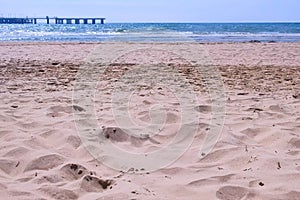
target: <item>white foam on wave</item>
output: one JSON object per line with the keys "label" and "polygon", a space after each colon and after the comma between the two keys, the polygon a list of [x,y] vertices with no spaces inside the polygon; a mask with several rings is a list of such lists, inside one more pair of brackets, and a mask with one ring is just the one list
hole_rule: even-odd
{"label": "white foam on wave", "polygon": [[[218,30],[220,25],[216,24],[215,26],[199,24],[149,24],[109,24],[107,25],[96,26],[84,25],[53,25],[49,26],[45,25],[0,25],[0,41],[12,41],[16,40],[21,41],[58,41],[101,41],[105,40],[122,41],[167,41],[165,42],[172,41],[205,41],[209,42],[236,41],[245,41],[254,40],[269,41],[300,42],[300,34],[296,26],[292,30],[280,29],[280,25],[269,32],[264,31],[263,27],[260,32],[255,32],[259,28],[254,26],[255,30],[244,31],[247,27],[243,25],[237,28],[236,25],[232,25],[232,28],[225,28],[228,30]],[[249,29],[253,28],[253,24]]]}

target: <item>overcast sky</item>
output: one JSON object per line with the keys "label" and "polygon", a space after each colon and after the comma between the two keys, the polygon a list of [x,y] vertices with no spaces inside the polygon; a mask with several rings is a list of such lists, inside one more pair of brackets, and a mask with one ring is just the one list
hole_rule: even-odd
{"label": "overcast sky", "polygon": [[41,16],[43,17],[47,15],[51,16],[68,17],[106,17],[108,22],[227,22],[272,21],[300,21],[300,0],[109,0],[21,0],[0,0],[0,16]]}

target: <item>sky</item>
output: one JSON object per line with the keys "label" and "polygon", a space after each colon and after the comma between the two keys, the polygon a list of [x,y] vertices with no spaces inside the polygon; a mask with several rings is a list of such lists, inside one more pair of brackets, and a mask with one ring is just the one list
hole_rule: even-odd
{"label": "sky", "polygon": [[0,16],[11,17],[17,16],[22,17],[28,16],[31,17],[43,17],[47,15],[52,17],[56,16],[61,17],[103,17],[107,18],[106,22],[256,22],[293,21],[300,22],[300,0],[0,0]]}

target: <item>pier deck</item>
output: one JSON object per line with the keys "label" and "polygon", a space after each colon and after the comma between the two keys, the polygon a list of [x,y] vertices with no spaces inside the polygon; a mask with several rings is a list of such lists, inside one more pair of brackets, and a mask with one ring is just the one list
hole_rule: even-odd
{"label": "pier deck", "polygon": [[22,18],[12,18],[0,17],[0,24],[36,24],[39,22],[38,21],[42,20],[47,24],[98,24],[96,23],[104,24],[105,18],[65,18],[55,17],[51,17],[45,16],[47,17],[40,17],[28,18],[30,17]]}

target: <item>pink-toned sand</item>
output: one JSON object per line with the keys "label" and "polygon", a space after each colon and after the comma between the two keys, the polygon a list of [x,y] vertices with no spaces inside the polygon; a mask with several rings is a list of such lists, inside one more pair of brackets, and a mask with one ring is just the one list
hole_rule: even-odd
{"label": "pink-toned sand", "polygon": [[[217,44],[175,43],[0,43],[0,199],[82,199],[115,200],[132,199],[143,200],[158,199],[163,200],[176,199],[181,200],[216,199],[227,200],[253,199],[300,200],[300,47],[300,43],[223,43]],[[106,68],[95,90],[95,111],[99,124],[110,141],[119,148],[136,153],[157,151],[162,148],[175,137],[177,128],[183,125],[180,112],[181,106],[176,99],[176,93],[161,85],[149,84],[148,80],[154,80],[158,75],[154,72],[165,73],[169,80],[170,71],[166,68],[149,68],[149,66],[168,66],[180,74],[193,88],[198,100],[195,110],[199,113],[199,127],[192,144],[182,157],[169,165],[154,171],[147,172],[140,168],[124,171],[111,169],[93,157],[85,147],[76,128],[74,113],[84,109],[73,104],[73,90],[77,76],[85,62],[93,60],[97,54],[97,66]],[[214,148],[205,158],[199,159],[198,154],[205,137],[211,127],[212,103],[206,83],[194,66],[201,66],[210,69],[217,69],[224,87],[226,114],[221,136]],[[156,135],[141,139],[126,136],[116,122],[112,110],[117,103],[128,106],[131,119],[141,126],[151,123],[151,108],[161,103],[166,107],[166,122]],[[111,98],[117,92],[115,82],[121,82],[120,88],[125,90],[131,84],[136,86],[129,101],[125,98],[112,103]],[[180,88],[181,83],[173,80],[174,87]]]}

